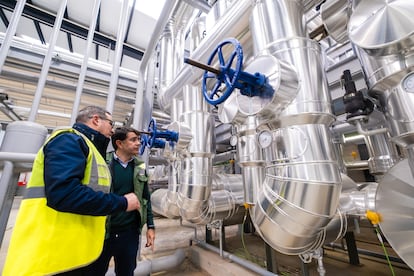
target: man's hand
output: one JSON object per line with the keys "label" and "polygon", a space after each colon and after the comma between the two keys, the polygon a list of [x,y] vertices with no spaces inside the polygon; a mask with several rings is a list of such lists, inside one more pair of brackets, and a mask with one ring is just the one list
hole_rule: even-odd
{"label": "man's hand", "polygon": [[138,210],[140,209],[140,205],[139,201],[137,197],[134,193],[129,193],[124,195],[124,196],[127,200],[128,204],[126,211]]}
{"label": "man's hand", "polygon": [[145,245],[145,247],[151,247],[151,250],[154,251],[154,246],[155,234],[155,230],[153,229],[147,229],[146,235],[147,241]]}

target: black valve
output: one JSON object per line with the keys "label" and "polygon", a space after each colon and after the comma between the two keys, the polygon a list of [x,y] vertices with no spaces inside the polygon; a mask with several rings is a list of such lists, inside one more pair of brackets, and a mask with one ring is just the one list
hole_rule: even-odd
{"label": "black valve", "polygon": [[357,91],[356,87],[351,74],[350,70],[345,70],[341,77],[341,81],[343,86],[345,90],[345,93],[343,97],[343,101],[345,106],[345,112],[348,113],[347,119],[357,116],[370,114],[373,110],[374,106],[373,102],[365,98],[362,91]]}

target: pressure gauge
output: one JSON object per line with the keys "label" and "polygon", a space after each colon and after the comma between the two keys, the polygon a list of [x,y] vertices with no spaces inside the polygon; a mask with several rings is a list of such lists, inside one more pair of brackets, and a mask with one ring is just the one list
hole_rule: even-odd
{"label": "pressure gauge", "polygon": [[233,147],[237,145],[237,143],[238,139],[236,135],[232,135],[230,138],[230,142],[229,140],[231,146],[233,146]]}
{"label": "pressure gauge", "polygon": [[410,73],[403,79],[402,84],[403,89],[408,93],[414,93],[414,73]]}
{"label": "pressure gauge", "polygon": [[272,133],[270,131],[264,130],[258,134],[258,140],[259,144],[262,148],[266,148],[270,146],[272,142]]}

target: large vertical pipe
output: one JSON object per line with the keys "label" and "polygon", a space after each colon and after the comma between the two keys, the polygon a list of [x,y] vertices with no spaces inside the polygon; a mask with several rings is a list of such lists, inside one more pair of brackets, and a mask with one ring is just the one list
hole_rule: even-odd
{"label": "large vertical pipe", "polygon": [[6,33],[5,39],[4,39],[0,49],[0,71],[1,73],[3,67],[14,35],[15,35],[19,20],[20,20],[26,1],[27,0],[18,0],[14,9],[12,17],[8,27]]}
{"label": "large vertical pipe", "polygon": [[[173,80],[177,72],[182,65],[184,52],[185,32],[188,23],[194,12],[193,8],[184,2],[179,2],[174,8],[162,33],[159,44],[159,88],[161,90],[168,86]],[[175,217],[179,216],[179,209],[177,205],[177,192],[180,186],[179,175],[181,164],[181,160],[175,150],[169,157],[168,170],[168,191],[157,191],[155,199],[162,202],[154,204],[159,206],[160,212],[168,217]],[[171,111],[171,120],[176,126],[183,112],[183,99],[172,98],[171,100],[173,107]]]}
{"label": "large vertical pipe", "polygon": [[256,130],[258,126],[259,122],[258,118],[255,116],[248,116],[245,122],[241,125],[237,126],[237,161],[242,170],[245,196],[245,202],[254,205],[259,191],[265,178],[265,158],[263,154],[262,149],[258,146]]}
{"label": "large vertical pipe", "polygon": [[180,178],[180,185],[178,193],[178,204],[180,208],[180,213],[185,219],[190,220],[198,215],[200,209],[207,201],[210,195],[211,190],[212,172],[212,158],[215,151],[214,128],[214,119],[208,111],[208,107],[201,94],[199,88],[189,85],[184,87],[184,99],[185,106],[181,121],[186,125],[188,125],[193,137],[188,149],[188,154],[182,161],[182,170]]}
{"label": "large vertical pipe", "polygon": [[161,90],[168,86],[173,80],[176,72],[174,64],[178,62],[176,60],[176,56],[174,53],[174,38],[175,34],[174,23],[171,18],[165,27],[160,39],[159,44],[159,87]]}
{"label": "large vertical pipe", "polygon": [[113,65],[107,99],[106,110],[110,112],[113,112],[117,87],[118,84],[119,70],[121,63],[121,59],[123,52],[123,44],[125,37],[126,29],[129,18],[128,11],[129,1],[124,0],[123,3],[120,15],[120,20],[118,25],[117,40],[115,48],[115,55]]}
{"label": "large vertical pipe", "polygon": [[[180,175],[180,185],[177,194],[177,203],[180,208],[180,213],[183,218],[190,221],[195,218],[199,217],[200,211],[206,204],[211,192],[212,174],[212,157],[214,153],[215,145],[213,137],[214,133],[214,123],[207,104],[203,99],[202,94],[198,86],[184,85],[183,90],[183,112],[179,119],[181,124],[188,126],[191,132],[192,140],[188,148],[188,154],[181,160],[182,168]],[[187,8],[181,14],[182,21],[177,23],[177,28],[180,38],[176,40],[176,52],[180,51],[179,63],[176,67],[177,72],[182,68],[184,56],[184,47],[186,27],[193,14],[192,9]],[[202,37],[202,32],[197,32],[190,36],[190,44],[194,48],[189,50],[192,51],[197,45],[197,41],[201,41]],[[203,21],[198,21],[199,25]],[[201,27],[195,25],[194,28]]]}
{"label": "large vertical pipe", "polygon": [[299,80],[299,91],[294,101],[275,119],[276,123],[270,123],[269,128],[272,134],[272,144],[264,150],[266,158],[266,177],[256,199],[252,219],[258,231],[269,245],[285,254],[302,254],[316,249],[321,246],[325,237],[325,227],[336,213],[341,189],[341,179],[328,128],[334,117],[330,108],[331,104],[323,69],[320,50],[317,44],[307,38],[304,12],[305,8],[303,1],[277,0],[279,1],[264,0],[257,1],[252,13],[250,26],[256,53],[270,54],[291,65],[296,69]]}
{"label": "large vertical pipe", "polygon": [[55,47],[59,33],[67,3],[67,0],[62,0],[55,21],[52,34],[50,38],[48,50],[46,55],[43,61],[42,69],[40,75],[32,105],[28,119],[28,121],[34,122],[39,108],[40,102],[44,88],[46,83],[47,77]]}
{"label": "large vertical pipe", "polygon": [[76,117],[79,110],[80,101],[83,87],[86,75],[87,70],[87,66],[91,50],[93,46],[93,39],[95,32],[98,14],[100,7],[101,0],[95,0],[92,12],[91,20],[89,26],[86,49],[84,55],[78,82],[74,102],[73,109],[71,117],[71,125],[75,123]]}
{"label": "large vertical pipe", "polygon": [[[138,80],[136,92],[135,103],[135,109],[133,121],[133,126],[138,129],[142,129],[146,125],[143,116],[143,112],[140,111],[144,109],[144,77],[145,71],[147,64],[155,49],[157,43],[161,34],[169,19],[171,13],[175,5],[180,1],[176,0],[166,1],[166,2],[162,10],[158,21],[155,27],[149,43],[148,42],[147,50],[143,55],[138,73]],[[147,118],[147,123],[149,123],[149,118]]]}

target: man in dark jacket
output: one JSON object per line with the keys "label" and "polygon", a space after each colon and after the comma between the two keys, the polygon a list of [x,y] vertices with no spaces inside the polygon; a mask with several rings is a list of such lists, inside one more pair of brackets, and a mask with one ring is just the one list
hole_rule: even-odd
{"label": "man in dark jacket", "polygon": [[27,185],[26,194],[22,201],[13,231],[4,270],[2,275],[86,275],[87,266],[99,257],[104,243],[106,216],[120,212],[136,210],[140,208],[137,196],[133,193],[125,193],[121,195],[109,193],[111,181],[110,172],[105,161],[105,154],[113,126],[111,114],[100,107],[88,106],[80,111],[73,128],[60,129],[53,132],[43,147],[39,150],[33,165],[32,175]]}
{"label": "man in dark jacket", "polygon": [[91,267],[90,275],[105,275],[108,268],[109,262],[112,256],[114,257],[116,275],[121,276],[132,276],[136,267],[136,262],[139,245],[139,238],[142,227],[147,223],[146,246],[154,247],[155,232],[148,183],[148,178],[145,169],[145,163],[137,158],[140,145],[140,133],[135,129],[128,127],[121,127],[116,129],[112,137],[112,144],[115,152],[111,154],[108,159],[110,168],[112,175],[112,182],[111,191],[116,194],[135,193],[140,201],[140,207],[139,211],[133,212],[124,212],[111,215],[107,220],[107,233],[103,251],[100,257]]}
{"label": "man in dark jacket", "polygon": [[[98,193],[94,191],[86,186],[79,183],[79,179],[83,177],[88,149],[82,137],[76,134],[70,133],[65,133],[58,136],[44,146],[45,160],[45,167],[49,173],[44,173],[46,196],[48,200],[48,206],[64,212],[71,212],[80,214],[95,215],[106,215],[126,210],[131,200],[131,205],[137,204],[132,193],[124,196],[120,196],[113,194]],[[103,158],[106,158],[106,152],[113,130],[113,123],[111,114],[100,107],[94,106],[88,106],[80,111],[73,128],[87,137],[95,146],[101,154]],[[138,209],[131,206],[131,209]]]}

